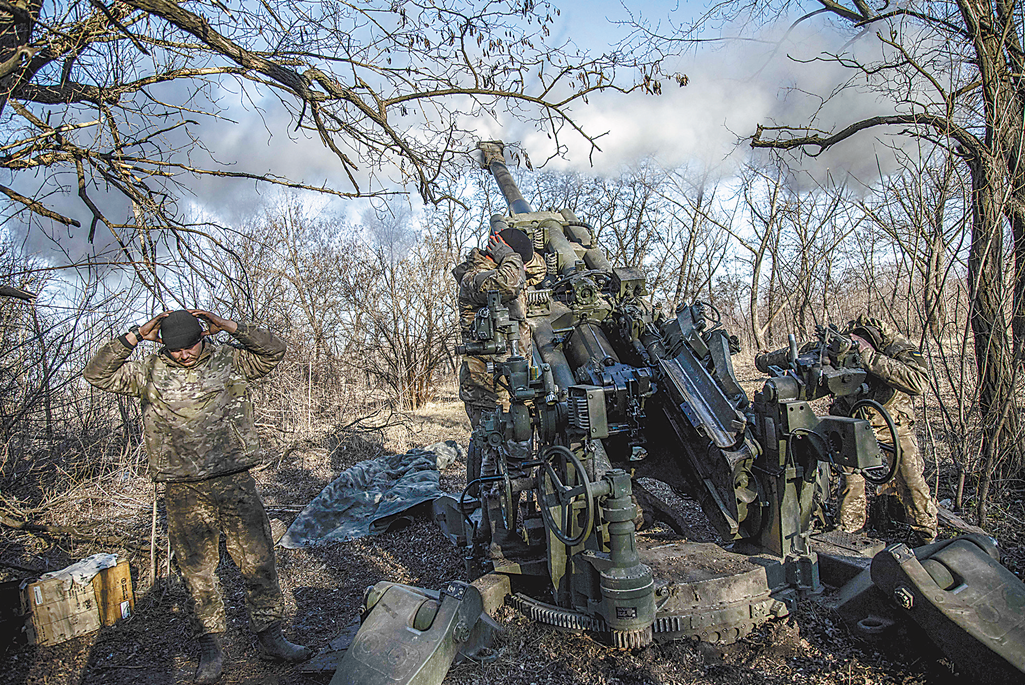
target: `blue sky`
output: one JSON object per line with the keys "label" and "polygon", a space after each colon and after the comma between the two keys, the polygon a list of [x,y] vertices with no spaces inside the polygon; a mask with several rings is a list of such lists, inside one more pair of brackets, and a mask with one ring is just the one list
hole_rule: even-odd
{"label": "blue sky", "polygon": [[[668,82],[659,98],[643,94],[595,96],[573,109],[573,117],[593,134],[608,133],[601,141],[603,152],[592,157],[582,139],[563,138],[571,144],[567,156],[552,161],[550,167],[610,176],[650,157],[665,165],[709,168],[727,178],[750,153],[745,142],[759,124],[775,122],[803,123],[817,102],[784,89],[797,84],[809,92],[828,92],[842,75],[828,65],[796,65],[788,56],[811,58],[847,39],[830,34],[825,23],[806,23],[780,51],[768,42],[740,42],[703,47],[668,64],[666,70],[686,73],[690,83],[682,89]],[[316,185],[327,181],[338,188],[349,189],[336,158],[317,140],[293,131],[288,117],[270,97],[263,118],[240,106],[245,98],[226,89],[224,104],[237,103],[228,115],[240,123],[204,123],[199,131],[218,159],[232,163],[235,168],[257,173],[271,171]],[[562,12],[554,27],[553,43],[568,38],[593,52],[602,52],[626,30],[611,23],[629,17],[622,4],[611,0],[575,0],[556,3]],[[273,194],[250,183],[206,181],[189,181],[196,195],[182,202],[208,217],[231,223],[239,222]],[[858,144],[841,147],[808,164],[808,170],[815,174],[852,172],[862,178],[875,174],[879,145],[866,136]],[[552,144],[545,134],[519,120],[504,115],[499,121],[479,121],[480,138],[499,138],[522,145],[534,160],[544,159]],[[854,118],[878,113],[883,104],[871,94],[853,94],[834,111],[824,111],[825,122],[845,123]],[[629,5],[654,21],[663,20],[672,7],[676,23],[703,10],[704,3],[646,3]],[[65,201],[49,198],[54,207],[72,216],[88,217],[77,197],[70,195]],[[770,42],[783,34],[789,21],[780,26],[764,28],[763,38]],[[62,246],[73,253],[90,247],[74,236]]]}

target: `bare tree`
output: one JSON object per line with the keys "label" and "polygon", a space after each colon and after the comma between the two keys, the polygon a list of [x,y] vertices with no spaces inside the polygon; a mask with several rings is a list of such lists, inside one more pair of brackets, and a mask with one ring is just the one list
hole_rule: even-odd
{"label": "bare tree", "polygon": [[967,225],[971,220],[969,201],[968,179],[961,173],[956,159],[939,149],[933,149],[940,159],[932,159],[933,155],[903,158],[901,172],[885,180],[879,194],[871,196],[859,204],[878,232],[900,251],[908,263],[907,298],[910,303],[920,302],[921,321],[935,340],[943,335],[947,320],[947,300],[944,291],[950,269],[955,263],[965,237],[970,234]]}
{"label": "bare tree", "polygon": [[[38,260],[26,254],[22,246],[11,242],[9,234],[0,233],[0,281],[16,285],[5,286],[12,292],[21,293],[14,297],[0,297],[0,482],[6,488],[8,479],[23,476],[37,467],[32,461],[48,462],[53,455],[61,459],[64,451],[52,448],[67,440],[84,413],[78,390],[80,371],[93,340],[90,335],[91,307],[105,305],[93,287],[77,294],[68,289],[57,295],[53,277]],[[32,460],[21,459],[25,453],[34,455]],[[34,293],[36,297],[21,297],[26,293]]]}
{"label": "bare tree", "polygon": [[[589,94],[608,89],[631,90],[635,85],[620,86],[624,71],[635,68],[622,54],[590,55],[551,38],[559,14],[549,3],[455,0],[244,2],[153,0],[31,0],[0,5],[0,111],[4,119],[0,168],[7,172],[0,192],[23,221],[85,230],[89,241],[112,242],[109,263],[134,269],[136,276],[163,300],[175,299],[159,285],[169,269],[183,271],[195,264],[205,273],[214,273],[232,254],[230,237],[204,220],[190,220],[181,201],[192,179],[227,178],[345,196],[361,196],[393,191],[393,184],[412,185],[427,202],[445,199],[444,180],[473,135],[474,119],[509,115],[533,122],[553,136],[553,154],[563,152],[566,132],[598,145],[571,117],[571,107]],[[221,100],[225,90],[236,90],[260,116],[275,106],[264,97],[272,94],[290,118],[293,130],[316,138],[334,154],[349,186],[312,184],[265,169],[246,169],[239,159],[218,161],[202,136],[201,122],[232,117]],[[657,75],[642,68],[637,87],[657,90]],[[268,132],[283,139],[285,130]]]}
{"label": "bare tree", "polygon": [[[871,130],[889,131],[944,146],[968,168],[971,180],[972,225],[969,258],[972,332],[979,377],[979,401],[987,431],[983,446],[985,464],[978,507],[979,519],[985,519],[985,504],[997,462],[1010,458],[1017,473],[1025,466],[1025,452],[1021,447],[1015,385],[1025,338],[1025,175],[1021,154],[1025,140],[1025,90],[1018,75],[1025,69],[1025,50],[1021,47],[1025,16],[1020,2],[968,0],[881,5],[878,9],[860,0],[752,2],[720,2],[695,25],[683,27],[667,39],[684,46],[715,21],[730,22],[732,26],[750,26],[797,14],[798,22],[831,21],[853,37],[839,53],[818,56],[844,66],[858,77],[838,86],[831,97],[842,97],[855,82],[869,85],[891,99],[894,113],[858,120],[832,130],[817,130],[815,121],[796,125],[759,125],[752,139],[752,146],[777,150],[803,150],[812,156]],[[1005,298],[1004,236],[1008,230],[1013,239],[1013,298]],[[872,61],[864,61],[848,48],[860,38],[874,39],[881,45]],[[651,31],[639,26],[641,34],[650,37]],[[1013,301],[1008,322],[1008,300]]]}
{"label": "bare tree", "polygon": [[787,195],[783,230],[774,255],[784,296],[796,327],[794,332],[805,337],[810,334],[813,324],[825,323],[830,317],[830,301],[832,296],[834,271],[844,266],[839,248],[860,226],[864,217],[853,211],[853,203],[848,201],[846,187],[833,185],[828,187],[816,187],[806,190],[790,190]]}
{"label": "bare tree", "polygon": [[445,244],[438,236],[413,232],[409,214],[379,212],[373,217],[363,218],[376,242],[361,255],[368,267],[358,282],[349,285],[361,295],[352,303],[365,325],[351,333],[361,342],[361,351],[349,363],[355,368],[361,368],[388,387],[401,407],[415,409],[434,397],[437,385],[437,374],[450,359],[457,329],[453,296],[454,286],[449,272],[450,256]]}
{"label": "bare tree", "polygon": [[661,191],[671,207],[668,216],[660,217],[659,248],[655,264],[664,265],[667,272],[664,288],[668,301],[673,309],[680,304],[700,299],[722,306],[716,289],[717,281],[723,277],[720,271],[730,253],[728,226],[732,225],[736,216],[737,204],[720,201],[718,183],[707,168],[695,174],[687,168],[678,168],[667,177],[667,187]]}
{"label": "bare tree", "polygon": [[[784,303],[776,301],[778,272],[774,260],[781,234],[785,191],[784,171],[780,169],[764,171],[750,165],[746,170],[743,181],[743,200],[750,217],[750,234],[744,234],[732,227],[728,229],[739,245],[750,254],[751,276],[748,306],[750,325],[756,348],[762,351],[770,348],[765,334],[775,319],[784,309]],[[761,321],[762,304],[761,300],[763,271],[769,267],[768,301],[765,321]]]}

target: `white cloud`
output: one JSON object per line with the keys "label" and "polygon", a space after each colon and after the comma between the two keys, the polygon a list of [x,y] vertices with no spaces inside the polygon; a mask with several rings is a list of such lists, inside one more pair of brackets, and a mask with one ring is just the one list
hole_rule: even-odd
{"label": "white cloud", "polygon": [[[827,94],[851,74],[836,64],[824,62],[797,64],[788,55],[808,60],[841,46],[849,36],[832,32],[827,23],[814,20],[802,24],[779,50],[771,41],[779,38],[783,28],[770,28],[762,38],[770,42],[734,42],[679,59],[666,70],[688,74],[689,85],[679,88],[671,77],[664,80],[660,97],[641,93],[596,95],[573,109],[573,117],[592,134],[609,133],[598,141],[603,151],[591,157],[587,143],[566,128],[559,139],[570,148],[565,158],[551,161],[550,167],[607,175],[644,158],[653,157],[669,167],[684,164],[715,167],[728,176],[750,151],[745,141],[760,123],[803,124],[821,103],[807,93]],[[233,121],[205,118],[191,128],[217,160],[228,164],[231,169],[255,174],[270,173],[312,185],[325,184],[343,190],[352,189],[336,156],[315,137],[294,130],[294,120],[272,94],[256,91],[252,103],[229,83],[215,91],[215,99]],[[182,179],[194,195],[183,198],[180,206],[223,223],[233,224],[254,213],[278,192],[272,187],[251,182],[208,177]],[[866,181],[877,174],[877,154],[886,171],[892,158],[875,134],[863,134],[816,159],[803,158],[804,169],[819,180],[829,171],[835,177],[850,173]],[[611,42],[623,29],[607,23],[605,18],[623,18],[626,10],[608,1],[594,9],[582,2],[566,12],[556,26],[556,35],[581,41]],[[530,124],[503,114],[499,120],[472,121],[481,138],[498,138],[520,145],[538,163],[553,150],[552,141]],[[852,89],[818,111],[818,127],[828,129],[870,115],[891,111],[891,105],[871,91]],[[73,260],[96,248],[85,243],[90,213],[73,192],[74,178],[67,179],[71,193],[47,197],[48,206],[84,222],[83,228],[61,233],[62,258]],[[129,209],[123,200],[94,190],[114,221],[126,217]],[[364,208],[362,203],[334,201],[323,210],[351,216]],[[878,43],[871,33],[853,46],[856,51],[878,50]],[[40,186],[40,178],[16,183],[16,187],[27,194]],[[364,163],[357,173],[361,188],[367,189],[371,170]],[[37,236],[29,239],[42,252],[53,244]],[[192,164],[210,166],[203,153],[196,152]],[[592,51],[603,52],[607,47],[594,44]]]}
{"label": "white cloud", "polygon": [[[779,48],[780,28],[769,27],[759,41],[736,41],[714,50],[706,50],[667,64],[666,72],[687,74],[688,85],[680,88],[672,77],[662,80],[662,95],[608,93],[591,97],[590,105],[575,108],[576,121],[592,134],[608,133],[598,140],[602,151],[594,154],[592,168],[586,141],[565,134],[562,140],[570,149],[564,159],[554,160],[550,166],[604,175],[617,173],[619,169],[651,156],[666,166],[694,165],[714,168],[728,176],[750,152],[749,141],[758,125],[804,125],[814,118],[817,129],[836,130],[865,117],[893,112],[893,103],[864,87],[848,88],[829,103],[821,100],[852,75],[850,71],[832,61],[806,61],[840,49],[850,36],[832,31],[828,25],[807,23],[795,30]],[[852,175],[865,182],[877,177],[880,165],[886,173],[894,165],[887,145],[906,144],[880,130],[859,135],[816,158],[801,155],[798,167],[820,182],[829,173],[834,177]],[[553,147],[546,135],[517,122],[511,122],[503,129],[490,125],[489,135],[503,136],[507,142],[518,140],[536,161]],[[878,49],[878,42],[870,34],[848,48],[860,54]]]}

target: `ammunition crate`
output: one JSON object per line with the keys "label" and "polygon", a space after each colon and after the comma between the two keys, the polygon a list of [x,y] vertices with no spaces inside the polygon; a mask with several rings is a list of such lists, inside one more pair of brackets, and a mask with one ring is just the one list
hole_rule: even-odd
{"label": "ammunition crate", "polygon": [[28,615],[27,632],[30,643],[41,645],[55,645],[77,637],[97,631],[102,626],[112,625],[118,620],[130,616],[135,604],[128,560],[122,560],[115,566],[102,570],[88,583],[80,584],[64,578],[51,578],[31,583],[24,588],[21,595],[23,612]]}

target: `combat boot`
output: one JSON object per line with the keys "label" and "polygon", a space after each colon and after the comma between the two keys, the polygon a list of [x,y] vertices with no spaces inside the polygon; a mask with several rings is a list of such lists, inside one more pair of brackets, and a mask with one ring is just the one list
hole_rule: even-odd
{"label": "combat boot", "polygon": [[928,530],[912,530],[911,541],[912,546],[916,548],[934,543],[937,539],[937,535],[936,532]]}
{"label": "combat boot", "polygon": [[280,621],[257,633],[257,637],[261,648],[261,657],[268,659],[297,663],[309,659],[312,651],[307,647],[294,644],[284,638]]}
{"label": "combat boot", "polygon": [[211,685],[221,678],[223,670],[223,655],[221,647],[221,633],[205,633],[199,637],[200,655],[200,660],[195,677],[194,682],[200,685]]}

